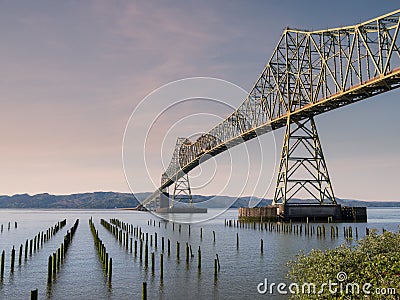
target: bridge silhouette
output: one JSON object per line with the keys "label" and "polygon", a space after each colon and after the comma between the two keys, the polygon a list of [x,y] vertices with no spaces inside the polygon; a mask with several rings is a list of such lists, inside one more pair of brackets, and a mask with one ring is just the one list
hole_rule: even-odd
{"label": "bridge silhouette", "polygon": [[[273,203],[286,205],[301,193],[306,193],[309,197],[306,204],[336,204],[335,198],[315,123],[314,116],[387,92],[400,86],[400,41],[399,34],[400,10],[398,10],[356,25],[324,30],[313,31],[285,28],[270,59],[249,93],[240,106],[223,121],[194,141],[184,138],[178,138],[169,166],[162,175],[160,187],[141,203],[146,207],[161,207],[172,206],[186,196],[191,203],[191,193],[188,172],[206,160],[223,152],[234,146],[279,128],[286,127],[274,196]],[[169,204],[168,186],[174,185],[171,204]]]}

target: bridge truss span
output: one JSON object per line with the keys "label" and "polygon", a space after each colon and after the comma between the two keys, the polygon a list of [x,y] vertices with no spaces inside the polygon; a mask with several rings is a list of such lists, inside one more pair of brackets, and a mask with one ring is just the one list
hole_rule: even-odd
{"label": "bridge truss span", "polygon": [[[240,106],[223,121],[193,142],[179,138],[170,164],[164,174],[161,186],[144,201],[143,205],[150,203],[163,191],[203,161],[241,143],[260,135],[303,120],[311,120],[314,125],[314,116],[400,87],[400,39],[399,35],[400,19],[400,9],[357,25],[324,30],[312,31],[285,28],[270,59],[249,93]],[[279,194],[280,202],[285,204],[289,199],[278,180],[275,195]],[[334,203],[333,191],[327,192]],[[322,154],[322,163],[327,167]],[[329,180],[328,187],[332,190]]]}

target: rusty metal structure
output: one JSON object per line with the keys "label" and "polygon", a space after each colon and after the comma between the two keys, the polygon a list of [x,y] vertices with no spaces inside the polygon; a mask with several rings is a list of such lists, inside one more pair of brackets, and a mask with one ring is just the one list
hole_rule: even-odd
{"label": "rusty metal structure", "polygon": [[[223,121],[193,142],[187,139],[179,138],[170,164],[162,176],[161,186],[141,204],[148,205],[156,200],[160,193],[166,193],[169,186],[175,184],[173,199],[177,192],[190,195],[190,188],[187,173],[203,161],[247,140],[286,126],[285,134],[273,203],[287,205],[299,192],[307,193],[315,204],[332,204],[336,203],[328,170],[314,120],[314,116],[390,91],[400,86],[400,42],[399,33],[400,9],[371,20],[352,26],[313,31],[285,28],[271,57],[249,93],[240,106]],[[188,188],[179,189],[186,180]],[[302,147],[301,155],[295,154]]]}

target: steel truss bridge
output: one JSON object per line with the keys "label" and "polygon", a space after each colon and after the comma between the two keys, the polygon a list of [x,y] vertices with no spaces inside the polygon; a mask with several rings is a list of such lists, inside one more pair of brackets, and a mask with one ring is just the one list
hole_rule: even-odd
{"label": "steel truss bridge", "polygon": [[270,59],[249,93],[240,106],[222,122],[193,141],[178,137],[171,161],[166,171],[162,174],[160,187],[141,204],[147,207],[159,205],[161,195],[168,195],[168,187],[174,185],[172,196],[172,204],[184,197],[191,197],[188,173],[200,163],[227,150],[236,145],[282,127],[286,127],[273,202],[275,204],[286,204],[301,192],[306,193],[314,204],[336,204],[334,193],[314,120],[314,116],[387,92],[400,86],[400,40],[399,35],[400,9],[390,13],[356,25],[325,30],[311,31],[286,28],[283,33]]}

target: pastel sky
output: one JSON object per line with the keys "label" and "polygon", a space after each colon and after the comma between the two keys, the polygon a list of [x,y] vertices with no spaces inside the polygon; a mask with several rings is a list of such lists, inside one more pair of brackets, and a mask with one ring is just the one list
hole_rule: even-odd
{"label": "pastel sky", "polygon": [[[92,191],[129,191],[122,165],[122,141],[125,127],[134,108],[147,95],[164,84],[184,78],[201,76],[219,78],[249,90],[269,58],[285,26],[309,29],[321,29],[354,24],[398,9],[397,1],[344,0],[216,1],[109,1],[0,0],[0,104],[0,194],[41,193],[65,194]],[[397,186],[400,179],[399,134],[400,91],[395,91],[319,116],[316,119],[336,196],[369,200],[398,200]],[[276,161],[274,139],[279,153],[282,142],[282,130],[273,136],[260,138],[260,146],[249,144],[250,153],[263,151],[250,162],[255,166],[262,164],[271,174]],[[132,188],[133,192],[152,191],[154,187],[145,176],[146,170],[138,169]],[[253,193],[248,189],[243,193],[271,197],[273,190],[267,190],[271,177],[257,183]],[[161,174],[160,149],[153,149],[156,153],[150,157],[154,165],[150,173]],[[207,131],[211,123],[183,127],[187,136],[202,130]],[[217,194],[221,189],[217,180],[211,185],[195,192],[201,194]],[[174,135],[162,151],[172,155]],[[196,113],[197,105],[192,104],[187,112]],[[138,160],[142,159],[133,149],[132,156]],[[234,195],[236,191],[227,190],[224,194]],[[232,163],[240,167],[243,162],[239,160]],[[164,132],[154,136],[162,140]],[[143,142],[138,141],[138,149],[143,147]]]}

